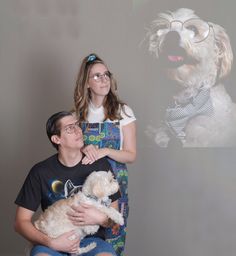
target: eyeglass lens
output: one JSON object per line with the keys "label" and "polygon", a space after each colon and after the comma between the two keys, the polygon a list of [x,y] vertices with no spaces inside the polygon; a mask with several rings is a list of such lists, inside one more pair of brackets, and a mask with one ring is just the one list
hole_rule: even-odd
{"label": "eyeglass lens", "polygon": [[69,125],[64,128],[67,133],[70,134],[74,133],[76,130],[76,129],[80,128],[80,123],[78,120],[76,123],[72,124]]}
{"label": "eyeglass lens", "polygon": [[109,80],[111,76],[111,73],[108,71],[103,74],[97,73],[92,76],[92,77],[95,81],[99,81],[98,82],[102,80],[102,76],[105,80]]}
{"label": "eyeglass lens", "polygon": [[[190,40],[197,43],[198,42],[200,42],[204,40],[208,37],[210,30],[210,25],[206,22],[202,20],[197,18],[195,18],[187,20],[184,22],[177,20],[173,20],[170,22],[167,20],[163,19],[163,22],[160,23],[160,31],[163,31],[167,29],[170,30],[179,30],[179,29],[183,30],[184,33],[188,33],[187,35],[189,36]],[[156,32],[159,34],[161,34],[161,32]]]}
{"label": "eyeglass lens", "polygon": [[183,28],[191,32],[192,32],[192,39],[195,43],[196,42],[202,41],[208,37],[210,28],[208,23],[200,19],[192,19],[185,21],[183,24]]}

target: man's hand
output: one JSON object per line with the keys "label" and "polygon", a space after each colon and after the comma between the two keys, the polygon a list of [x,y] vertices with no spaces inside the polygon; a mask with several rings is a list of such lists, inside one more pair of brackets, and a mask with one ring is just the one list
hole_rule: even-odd
{"label": "man's hand", "polygon": [[75,231],[69,231],[71,232],[67,232],[61,235],[56,238],[50,239],[49,242],[48,247],[52,248],[53,250],[60,251],[72,254],[78,252],[80,242],[80,238],[77,236]]}
{"label": "man's hand", "polygon": [[71,207],[71,211],[70,211],[67,213],[69,218],[72,222],[74,225],[78,226],[91,225],[95,225],[106,226],[108,219],[107,215],[103,213],[93,206],[92,205],[84,204],[79,204],[79,205]]}

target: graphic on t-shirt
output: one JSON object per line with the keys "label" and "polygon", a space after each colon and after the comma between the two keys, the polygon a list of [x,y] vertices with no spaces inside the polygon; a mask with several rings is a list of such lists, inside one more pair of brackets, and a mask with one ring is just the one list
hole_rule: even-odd
{"label": "graphic on t-shirt", "polygon": [[51,203],[53,203],[58,200],[61,199],[67,198],[71,196],[72,196],[80,191],[82,187],[82,185],[77,185],[79,186],[74,185],[72,181],[69,178],[65,183],[57,179],[52,181],[51,182],[50,188],[51,187],[50,191],[48,195],[49,198]]}
{"label": "graphic on t-shirt", "polygon": [[59,194],[63,192],[63,187],[64,187],[62,182],[58,180],[56,180],[52,182],[51,187],[53,192]]}
{"label": "graphic on t-shirt", "polygon": [[82,186],[83,185],[76,186],[73,184],[71,180],[67,180],[64,186],[64,192],[65,198],[67,198],[77,193],[81,190]]}

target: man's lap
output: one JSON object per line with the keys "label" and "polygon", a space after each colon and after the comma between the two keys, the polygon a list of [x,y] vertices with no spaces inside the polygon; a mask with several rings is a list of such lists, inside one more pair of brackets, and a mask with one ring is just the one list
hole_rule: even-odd
{"label": "man's lap", "polygon": [[[80,254],[80,256],[94,256],[100,253],[109,253],[113,256],[116,256],[115,252],[111,245],[107,242],[97,237],[88,237],[90,238],[85,238],[81,240],[80,245],[80,247],[84,247],[93,242],[94,242],[98,245],[95,248],[90,251],[89,252]],[[47,247],[41,245],[37,245],[33,247],[31,251],[30,256],[35,256],[40,253],[45,253],[51,256],[67,256],[71,254],[60,252],[55,251]]]}

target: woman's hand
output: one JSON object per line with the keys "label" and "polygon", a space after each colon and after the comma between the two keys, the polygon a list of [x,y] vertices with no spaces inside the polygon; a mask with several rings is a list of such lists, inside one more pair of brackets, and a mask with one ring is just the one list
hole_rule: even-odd
{"label": "woman's hand", "polygon": [[100,226],[106,225],[106,223],[108,219],[107,215],[103,213],[93,206],[92,205],[84,204],[79,204],[79,205],[71,207],[71,212],[70,210],[67,214],[72,223],[77,226],[94,225],[102,225]]}
{"label": "woman's hand", "polygon": [[125,163],[132,163],[136,158],[136,126],[135,122],[131,122],[131,123],[126,125],[122,128],[123,136],[123,146],[121,150],[117,149],[107,148],[96,148],[96,146],[91,144],[85,147],[82,151],[85,155],[85,156],[82,160],[82,164],[90,164],[99,159],[106,156],[118,162]]}
{"label": "woman's hand", "polygon": [[67,232],[61,235],[56,238],[50,239],[50,243],[49,241],[48,247],[52,248],[53,250],[60,251],[68,253],[74,253],[78,252],[80,242],[80,238],[77,236],[75,231],[69,231],[71,232]]}
{"label": "woman's hand", "polygon": [[85,146],[82,150],[82,151],[85,155],[85,156],[82,161],[82,164],[90,164],[97,160],[98,158],[98,147],[92,144]]}
{"label": "woman's hand", "polygon": [[85,156],[82,160],[82,164],[91,164],[97,160],[101,158],[106,156],[107,152],[105,151],[107,150],[106,148],[100,149],[95,145],[91,144],[86,146],[82,149],[82,151],[85,155]]}

